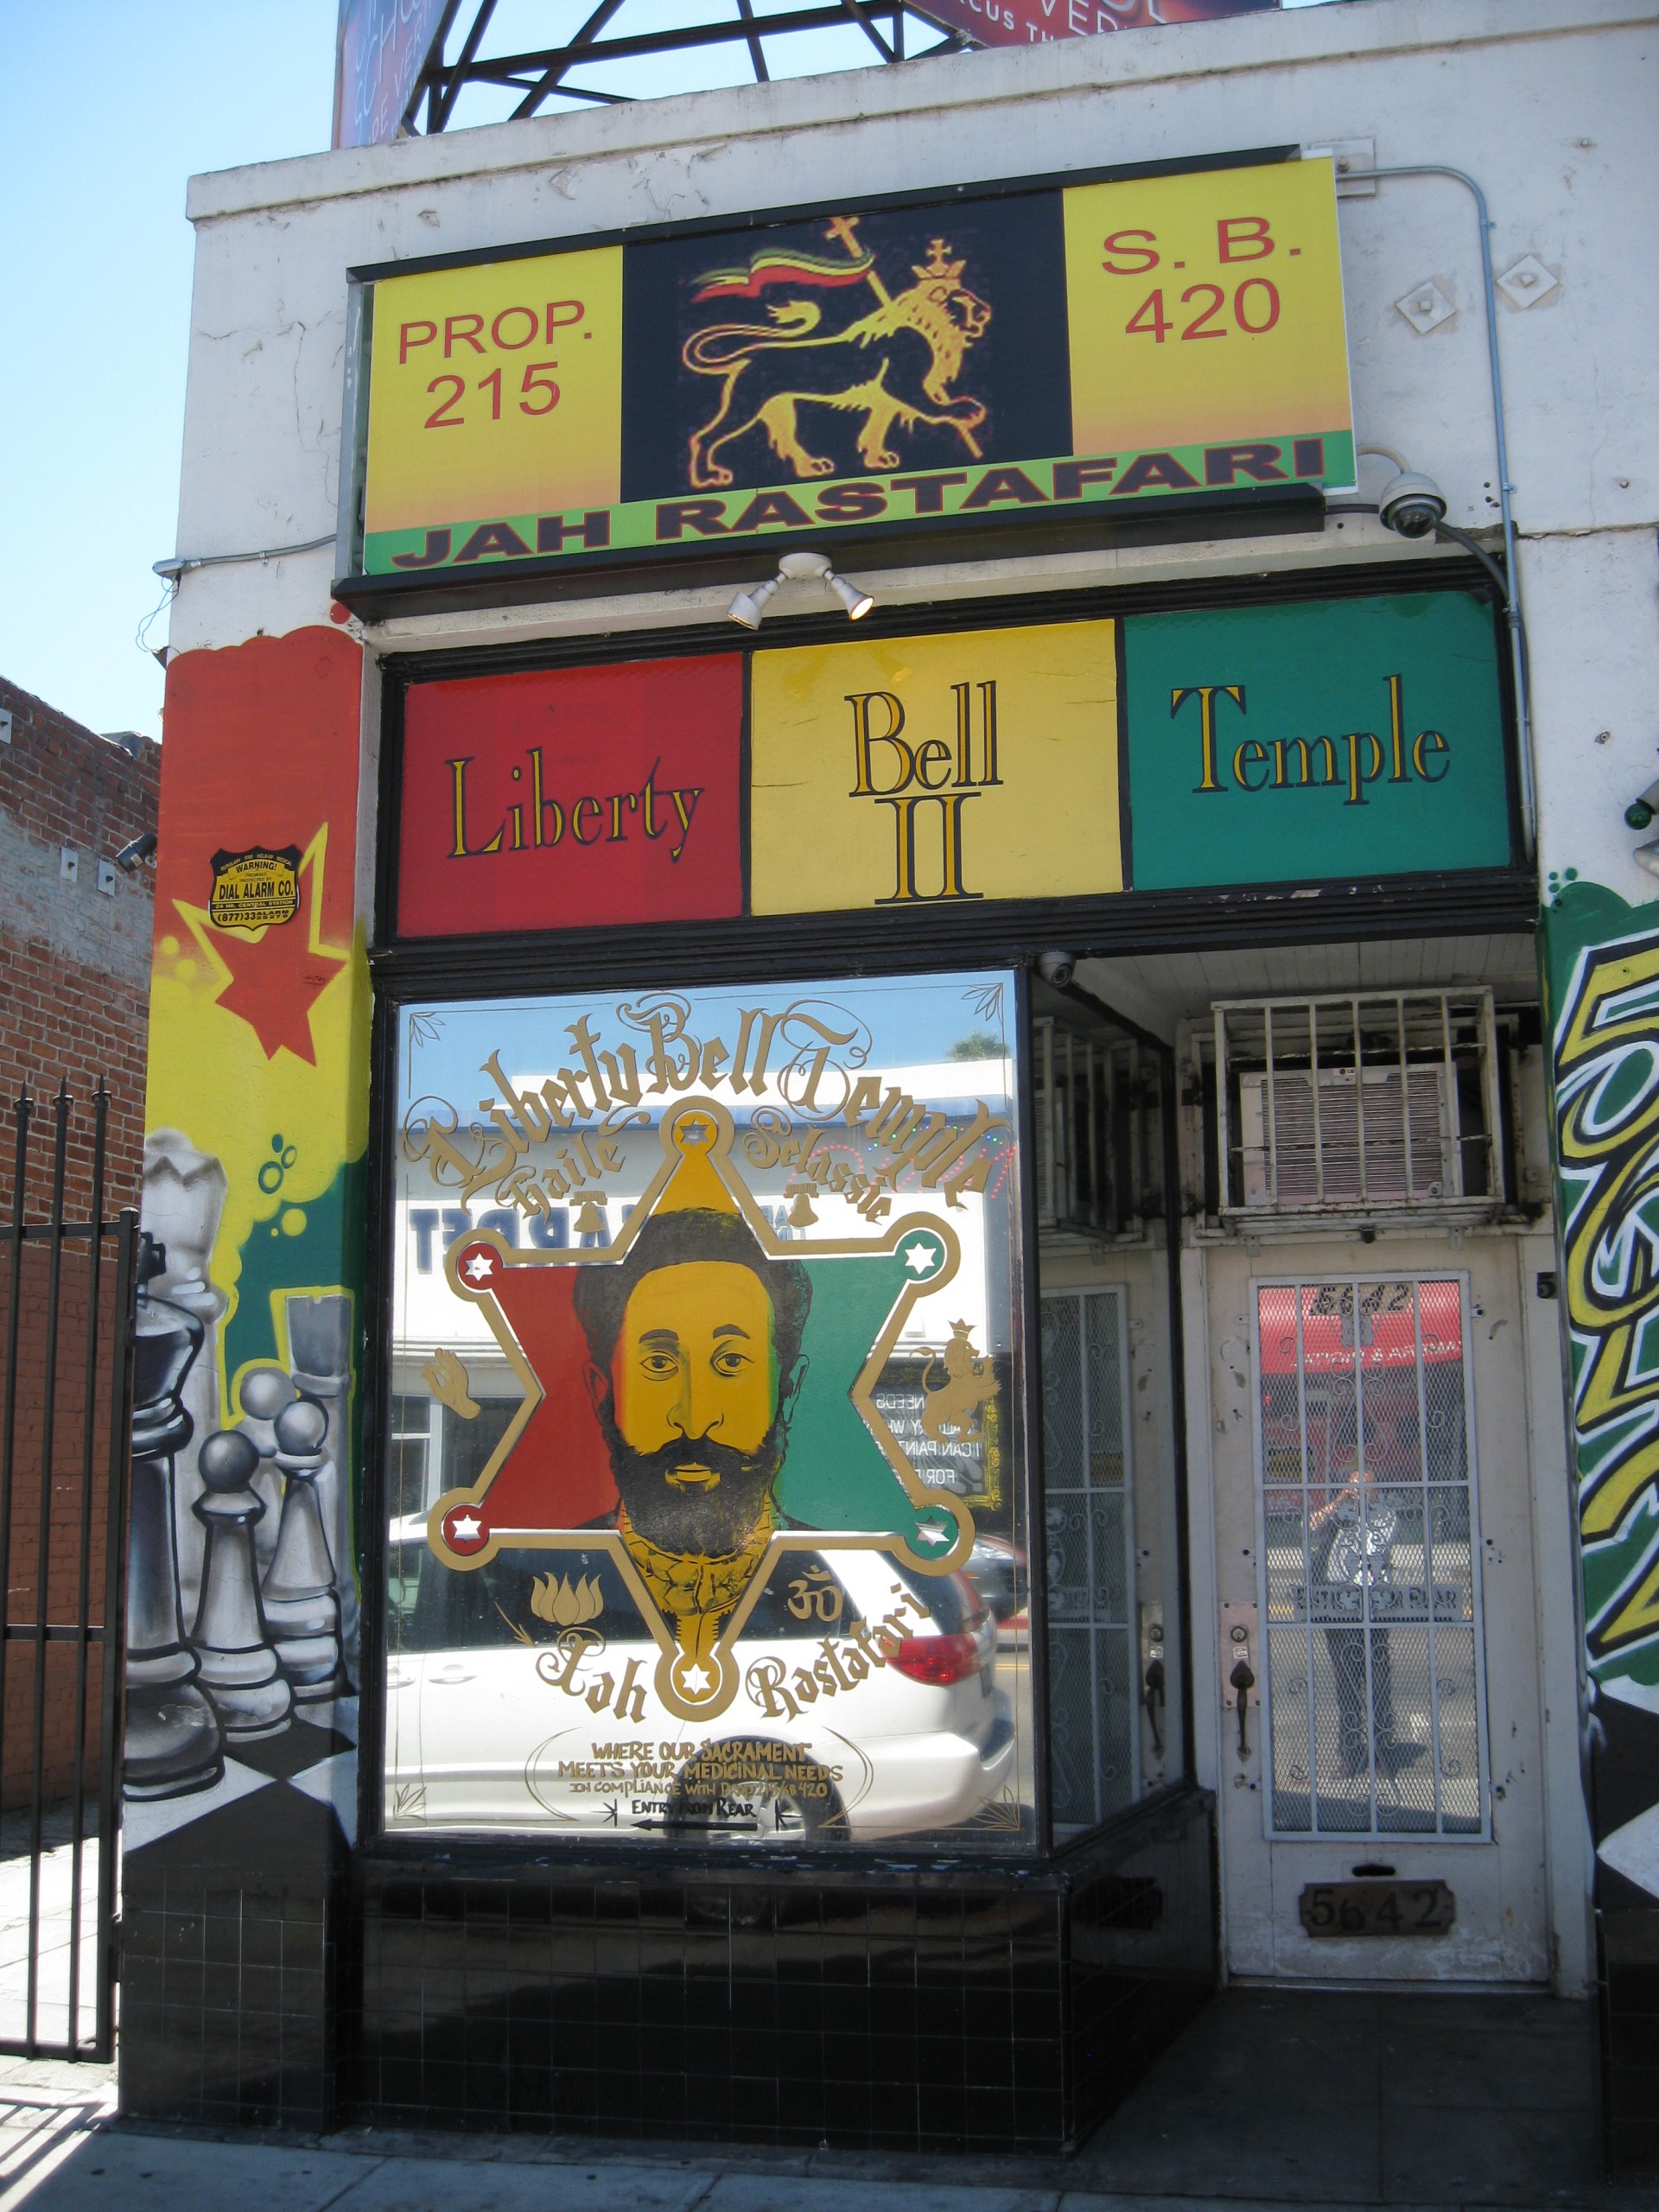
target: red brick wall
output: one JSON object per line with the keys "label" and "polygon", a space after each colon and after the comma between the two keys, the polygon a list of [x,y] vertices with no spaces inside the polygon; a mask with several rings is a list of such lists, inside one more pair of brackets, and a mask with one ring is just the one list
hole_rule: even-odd
{"label": "red brick wall", "polygon": [[[104,1212],[138,1203],[144,1116],[144,1073],[153,890],[149,870],[118,874],[113,897],[98,890],[98,865],[156,824],[160,747],[147,743],[137,760],[1,678],[0,709],[11,712],[10,741],[0,748],[0,1211],[10,1223],[15,1191],[16,1096],[26,1086],[35,1108],[24,1195],[29,1219],[42,1221],[50,1207],[54,1095],[64,1082],[72,1097],[64,1205],[67,1218],[85,1221],[90,1211],[94,1091],[101,1077],[110,1094]],[[56,1624],[77,1618],[84,1567],[93,1620],[102,1619],[112,1269],[104,1269],[93,1400],[86,1401],[89,1267],[85,1240],[66,1244],[59,1308],[45,1618]],[[18,1300],[19,1358],[12,1418],[15,1456],[5,1578],[12,1623],[40,1619],[41,1467],[47,1398],[48,1250],[26,1245]],[[3,1801],[10,1814],[31,1791],[35,1649],[13,1641],[5,1650]],[[62,1643],[48,1647],[43,1693],[45,1802],[61,1800],[73,1787],[76,1650]],[[0,1348],[10,1319],[10,1252],[0,1247]],[[99,1653],[89,1654],[86,1691],[94,1715],[100,1687]],[[93,1479],[89,1491],[82,1472],[89,1412]],[[74,880],[61,873],[65,847],[78,857]]]}

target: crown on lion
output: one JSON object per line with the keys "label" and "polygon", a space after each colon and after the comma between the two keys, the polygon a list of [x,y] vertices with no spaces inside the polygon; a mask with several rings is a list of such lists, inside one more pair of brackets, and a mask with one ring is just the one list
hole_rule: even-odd
{"label": "crown on lion", "polygon": [[948,243],[939,237],[930,239],[931,258],[925,266],[912,264],[913,274],[921,281],[959,281],[965,267],[965,258],[948,262],[945,257],[950,250]]}

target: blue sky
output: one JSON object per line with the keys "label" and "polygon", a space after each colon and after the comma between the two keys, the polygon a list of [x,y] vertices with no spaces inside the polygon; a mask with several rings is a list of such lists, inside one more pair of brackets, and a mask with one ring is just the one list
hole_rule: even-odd
{"label": "blue sky", "polygon": [[0,350],[0,419],[4,422],[7,526],[0,543],[0,672],[95,729],[160,732],[161,668],[134,644],[136,630],[162,594],[149,564],[173,551],[194,245],[183,204],[189,174],[326,148],[331,117],[335,0],[0,0],[7,81],[6,123],[0,141],[0,296],[7,302],[7,343]]}
{"label": "blue sky", "polygon": [[[327,145],[332,111],[335,0],[0,0],[0,49],[6,55],[7,117],[0,143],[0,296],[6,302],[7,340],[0,353],[7,527],[0,542],[0,672],[93,728],[160,734],[161,668],[134,639],[163,593],[150,565],[174,550],[194,238],[183,214],[186,179],[193,173],[315,151]],[[653,64],[650,91],[682,88],[689,80],[675,62]],[[795,66],[820,68],[842,51],[838,44]],[[569,13],[557,4],[545,9],[550,31]],[[542,16],[542,6],[511,0],[515,13]],[[153,641],[165,641],[165,613],[155,620]]]}

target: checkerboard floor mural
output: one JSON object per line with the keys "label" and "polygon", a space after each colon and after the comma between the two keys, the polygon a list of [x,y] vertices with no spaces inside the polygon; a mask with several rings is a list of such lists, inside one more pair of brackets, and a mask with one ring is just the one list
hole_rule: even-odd
{"label": "checkerboard floor mural", "polygon": [[124,1809],[124,1850],[128,1855],[207,1820],[217,1829],[245,1825],[242,1817],[229,1822],[224,1817],[234,1808],[241,1815],[254,1815],[261,1827],[286,1826],[308,1806],[331,1809],[349,1844],[356,1835],[358,1700],[353,1696],[302,1708],[279,1734],[227,1747],[222,1778],[208,1789],[168,1799],[127,1802]]}

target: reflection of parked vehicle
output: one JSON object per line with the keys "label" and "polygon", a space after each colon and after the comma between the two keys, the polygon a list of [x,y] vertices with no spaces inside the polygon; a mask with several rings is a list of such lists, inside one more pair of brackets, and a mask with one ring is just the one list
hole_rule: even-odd
{"label": "reflection of parked vehicle", "polygon": [[[691,1724],[671,1715],[654,1693],[658,1651],[608,1552],[507,1552],[472,1573],[445,1569],[426,1547],[424,1521],[413,1516],[391,1526],[385,1802],[389,1826],[654,1830],[699,1837],[861,1839],[923,1834],[969,1822],[1014,1783],[1014,1730],[1007,1698],[995,1688],[995,1630],[991,1615],[966,1577],[911,1573],[879,1552],[838,1549],[785,1554],[756,1604],[738,1648],[741,1688],[716,1720]],[[881,1627],[898,1612],[907,1634]]]}
{"label": "reflection of parked vehicle", "polygon": [[1006,1539],[981,1533],[976,1540],[964,1571],[1001,1627],[1015,1624],[1025,1626],[1027,1560],[1025,1554]]}

